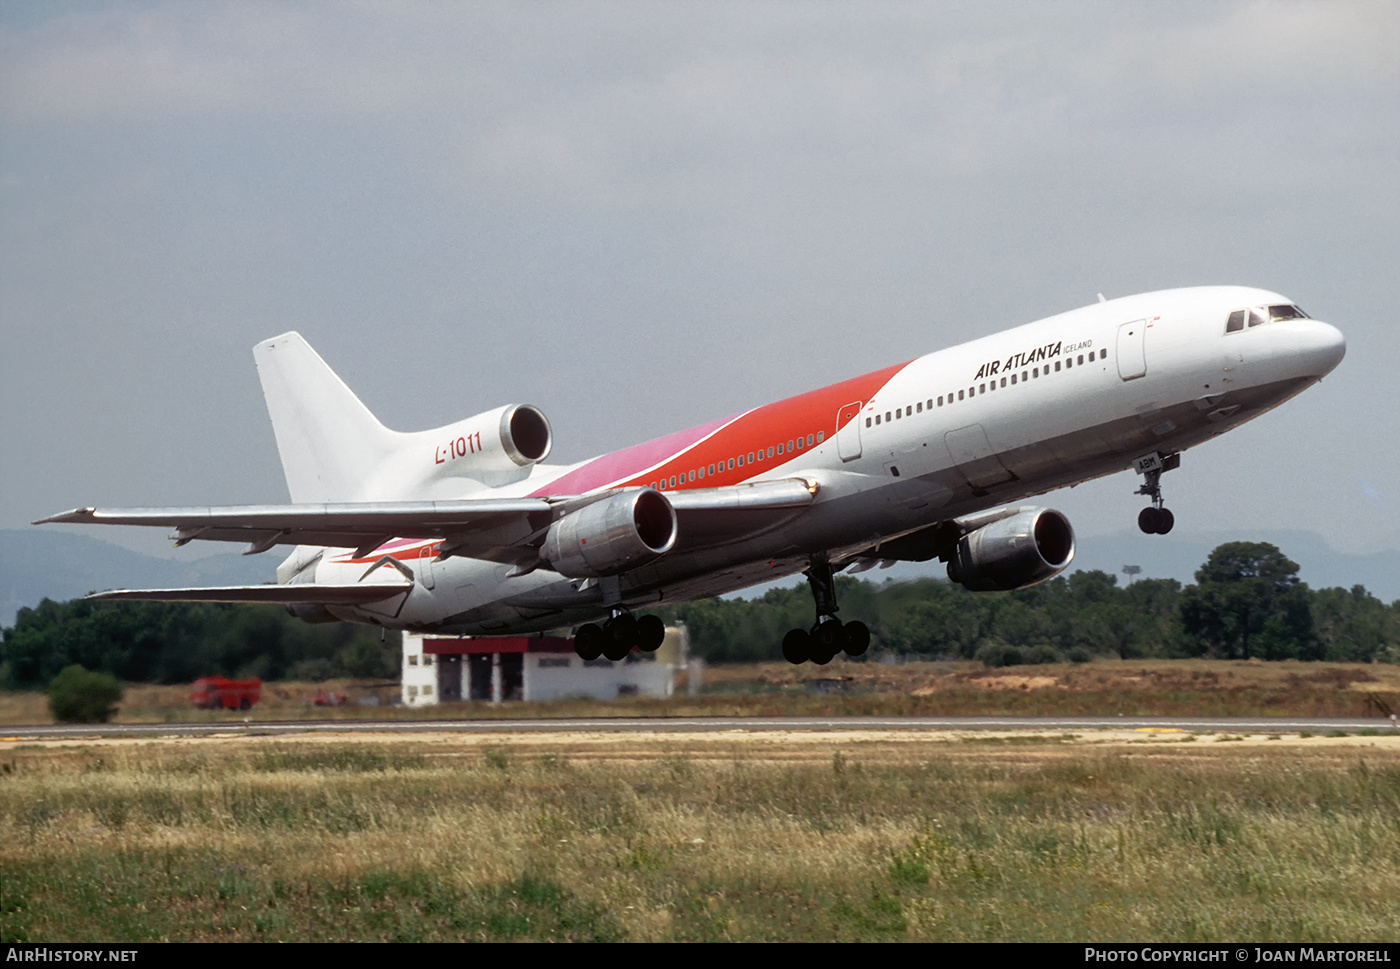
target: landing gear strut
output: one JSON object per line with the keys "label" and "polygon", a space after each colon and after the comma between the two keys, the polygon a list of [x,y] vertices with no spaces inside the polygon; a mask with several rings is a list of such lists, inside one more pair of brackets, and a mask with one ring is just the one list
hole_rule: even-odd
{"label": "landing gear strut", "polygon": [[635,616],[624,608],[615,606],[612,617],[601,625],[590,623],[581,626],[575,633],[575,653],[585,660],[594,660],[602,656],[613,661],[622,661],[636,647],[648,652],[656,650],[664,639],[665,631],[663,621],[655,615]]}
{"label": "landing gear strut", "polygon": [[806,575],[813,595],[816,611],[816,621],[810,631],[799,628],[792,629],[785,635],[782,645],[783,656],[791,663],[798,664],[810,660],[820,665],[828,664],[842,650],[852,657],[864,654],[869,647],[870,635],[867,625],[858,621],[843,624],[835,615],[837,611],[833,571],[825,555],[812,557]]}
{"label": "landing gear strut", "polygon": [[1133,466],[1146,477],[1144,483],[1135,493],[1149,496],[1153,505],[1142,510],[1138,517],[1139,528],[1145,533],[1165,535],[1170,532],[1174,524],[1174,514],[1164,506],[1160,486],[1160,478],[1163,473],[1180,466],[1180,454],[1163,456],[1155,453],[1136,460]]}

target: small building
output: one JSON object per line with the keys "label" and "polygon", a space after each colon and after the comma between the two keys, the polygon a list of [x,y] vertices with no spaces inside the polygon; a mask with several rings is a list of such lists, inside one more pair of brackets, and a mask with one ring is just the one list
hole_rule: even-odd
{"label": "small building", "polygon": [[405,633],[402,638],[402,703],[410,707],[466,700],[498,702],[517,700],[548,700],[572,697],[611,699],[621,696],[669,697],[673,693],[676,670],[685,667],[689,639],[683,626],[668,627],[665,641],[655,653],[635,651],[624,661],[583,660],[574,652],[572,638],[544,636],[488,637],[446,637]]}

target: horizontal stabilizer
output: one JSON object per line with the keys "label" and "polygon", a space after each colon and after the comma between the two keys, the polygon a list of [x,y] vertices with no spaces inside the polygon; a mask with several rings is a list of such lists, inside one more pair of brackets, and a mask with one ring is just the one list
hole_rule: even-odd
{"label": "horizontal stabilizer", "polygon": [[390,584],[322,585],[311,583],[293,584],[135,590],[115,590],[88,595],[87,600],[110,601],[181,601],[204,602],[329,605],[352,605],[383,600],[407,593],[413,587],[410,581]]}

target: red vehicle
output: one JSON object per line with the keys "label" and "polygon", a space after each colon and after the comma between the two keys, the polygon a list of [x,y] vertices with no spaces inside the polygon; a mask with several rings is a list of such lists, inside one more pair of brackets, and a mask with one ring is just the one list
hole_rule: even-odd
{"label": "red vehicle", "polygon": [[232,680],[221,677],[203,677],[195,681],[190,694],[191,702],[199,709],[232,709],[247,710],[260,701],[262,684],[261,679]]}

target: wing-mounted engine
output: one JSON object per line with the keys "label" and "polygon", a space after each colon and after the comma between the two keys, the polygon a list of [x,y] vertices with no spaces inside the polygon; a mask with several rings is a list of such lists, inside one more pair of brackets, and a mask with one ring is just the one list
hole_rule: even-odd
{"label": "wing-mounted engine", "polygon": [[1029,587],[1052,578],[1069,565],[1075,552],[1073,530],[1067,518],[1058,511],[1035,508],[1021,508],[1008,515],[969,531],[959,539],[949,558],[947,572],[950,579],[973,591],[1005,591]]}
{"label": "wing-mounted engine", "polygon": [[676,512],[663,494],[648,488],[624,491],[590,503],[565,515],[551,525],[540,550],[540,557],[554,570],[569,578],[587,578],[616,575],[654,560],[674,548],[678,533]]}

